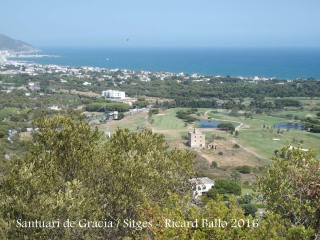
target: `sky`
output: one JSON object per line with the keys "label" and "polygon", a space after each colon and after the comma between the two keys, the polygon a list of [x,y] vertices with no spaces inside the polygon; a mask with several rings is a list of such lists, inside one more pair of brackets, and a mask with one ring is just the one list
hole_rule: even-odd
{"label": "sky", "polygon": [[142,47],[259,47],[320,47],[320,0],[314,0],[191,0],[68,0],[0,0],[0,33],[19,40],[25,41],[37,47]]}

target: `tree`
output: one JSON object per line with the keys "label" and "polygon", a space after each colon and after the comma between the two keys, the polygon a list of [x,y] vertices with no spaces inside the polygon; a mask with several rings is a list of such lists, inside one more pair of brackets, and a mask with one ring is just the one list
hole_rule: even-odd
{"label": "tree", "polygon": [[[67,238],[71,233],[71,229],[63,228],[56,228],[51,231],[47,229],[27,228],[16,228],[16,220],[20,219],[24,221],[67,219],[67,218],[74,219],[93,217],[98,219],[104,216],[102,210],[99,206],[103,201],[98,192],[99,185],[95,177],[97,165],[100,161],[98,148],[99,144],[100,136],[97,131],[91,131],[89,125],[81,118],[77,124],[75,117],[65,118],[59,115],[51,119],[47,117],[35,122],[41,131],[35,137],[35,141],[32,150],[26,155],[25,159],[15,159],[10,167],[10,171],[3,181],[0,195],[3,200],[0,204],[0,209],[2,220],[1,230],[3,228],[8,239],[21,239],[25,235],[34,239],[45,238],[49,238],[53,231],[54,235]],[[73,229],[75,238],[84,235],[84,229]]]}
{"label": "tree", "polygon": [[311,228],[315,232],[315,236],[318,236],[320,232],[320,190],[319,186],[320,178],[320,161],[315,158],[315,151],[311,150],[305,152],[297,148],[293,149],[287,147],[282,149],[280,154],[278,154],[273,158],[273,162],[269,168],[266,176],[259,179],[259,188],[265,197],[268,209],[279,214],[284,218],[289,220],[293,226],[300,227]]}
{"label": "tree", "polygon": [[107,106],[109,111],[118,111],[122,112],[127,111],[132,107],[128,104],[115,102],[93,102],[95,103],[90,103],[86,105],[86,111],[93,112],[103,112],[105,111],[105,107]]}
{"label": "tree", "polygon": [[149,101],[144,98],[138,98],[137,101],[134,102],[133,106],[139,107],[140,108],[146,107],[150,104]]}
{"label": "tree", "polygon": [[124,118],[125,116],[125,114],[121,112],[119,112],[118,115],[118,120],[120,120]]}
{"label": "tree", "polygon": [[245,214],[246,216],[251,215],[253,217],[255,217],[255,213],[257,212],[257,207],[250,203],[246,204],[245,204],[241,206],[242,208],[245,212]]}
{"label": "tree", "polygon": [[220,194],[224,195],[226,199],[227,199],[229,195],[241,195],[241,188],[237,183],[222,179],[217,179],[215,182],[215,186],[207,192],[208,197],[215,199],[216,199],[218,194]]}
{"label": "tree", "polygon": [[249,194],[245,194],[245,195],[238,199],[238,203],[241,204],[247,204],[251,203],[252,199],[253,201],[253,196]]}
{"label": "tree", "polygon": [[[136,231],[135,235],[135,239],[180,239],[184,240],[193,239],[274,239],[293,240],[309,239],[312,232],[301,228],[292,227],[278,215],[273,213],[266,213],[261,220],[255,219],[251,215],[246,216],[244,211],[238,205],[232,196],[227,204],[222,200],[221,196],[217,196],[217,200],[209,200],[201,207],[190,204],[190,198],[186,197],[182,198],[175,194],[168,196],[167,201],[162,204],[145,204],[139,219],[149,219],[154,225],[146,231]],[[179,223],[188,222],[194,223],[197,219],[199,224],[188,227],[173,227],[165,226],[165,219],[172,220]],[[228,227],[214,226],[215,220],[219,220],[223,224],[227,224]]]}
{"label": "tree", "polygon": [[36,133],[32,149],[23,159],[14,159],[8,173],[1,182],[0,197],[0,235],[2,239],[21,239],[26,236],[30,239],[96,239],[102,238],[113,239],[132,235],[135,230],[120,225],[118,229],[112,228],[65,228],[61,227],[51,228],[22,228],[16,227],[17,218],[23,221],[32,221],[39,220],[46,221],[58,219],[62,222],[68,219],[72,221],[78,221],[82,219],[93,220],[101,220],[114,223],[121,222],[125,219],[133,219],[137,220],[144,203],[155,204],[165,201],[170,193],[181,194],[185,195],[189,187],[188,180],[193,174],[193,155],[176,149],[169,151],[162,136],[147,130],[137,133],[131,133],[127,130],[118,129],[108,141],[96,130],[91,130],[87,122],[82,117],[57,115],[52,117],[42,117],[33,123],[40,131]]}
{"label": "tree", "polygon": [[219,123],[217,126],[217,128],[224,129],[222,130],[227,130],[231,132],[234,132],[235,130],[235,128],[233,124],[228,122],[222,122],[224,123]]}

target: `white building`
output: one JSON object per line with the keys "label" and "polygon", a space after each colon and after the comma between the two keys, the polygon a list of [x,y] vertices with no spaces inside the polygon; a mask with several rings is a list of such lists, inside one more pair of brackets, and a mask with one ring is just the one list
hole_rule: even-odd
{"label": "white building", "polygon": [[59,106],[53,105],[47,108],[51,110],[59,111],[62,109],[58,107]]}
{"label": "white building", "polygon": [[193,178],[189,180],[190,182],[193,186],[193,196],[196,198],[202,195],[202,193],[207,192],[214,186],[215,182],[209,178],[207,177],[204,177],[200,178]]}
{"label": "white building", "polygon": [[0,50],[0,65],[5,65],[7,61],[5,55],[2,55]]}
{"label": "white building", "polygon": [[102,91],[102,96],[104,96],[106,98],[116,98],[125,99],[125,92],[121,91],[111,90],[105,90],[107,91]]}
{"label": "white building", "polygon": [[91,83],[89,82],[84,82],[83,85],[88,86],[86,85],[90,85],[91,87]]}

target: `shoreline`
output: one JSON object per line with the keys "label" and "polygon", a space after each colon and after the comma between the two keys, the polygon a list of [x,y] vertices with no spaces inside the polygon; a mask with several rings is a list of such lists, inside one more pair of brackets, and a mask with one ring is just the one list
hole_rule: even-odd
{"label": "shoreline", "polygon": [[[88,65],[79,65],[51,64],[47,64],[37,62],[37,59],[44,58],[59,58],[64,56],[53,54],[36,54],[42,51],[18,52],[12,52],[5,50],[7,51],[0,51],[0,65],[18,65],[41,66],[54,66],[68,68],[91,68],[104,70],[108,71],[115,70],[135,72],[146,72],[155,74],[160,73],[169,73],[173,76],[194,76],[202,78],[230,78],[243,80],[248,81],[256,81],[254,82],[263,81],[274,80],[274,79],[282,81],[304,80],[308,80],[309,78],[319,80],[320,78],[316,77],[299,77],[289,78],[269,77],[249,76],[233,75],[205,74],[194,72],[196,73],[190,73],[174,71],[147,70],[142,68],[141,69],[135,68],[120,68],[122,67],[115,68],[111,67],[109,68],[100,66]],[[202,79],[193,79],[196,81],[206,81]],[[106,58],[106,62],[110,60],[109,58]]]}

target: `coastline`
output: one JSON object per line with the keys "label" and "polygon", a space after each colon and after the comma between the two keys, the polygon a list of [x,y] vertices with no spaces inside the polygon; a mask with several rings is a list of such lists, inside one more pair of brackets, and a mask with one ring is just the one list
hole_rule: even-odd
{"label": "coastline", "polygon": [[[223,77],[228,77],[246,80],[263,81],[276,79],[283,80],[289,80],[314,78],[316,79],[320,78],[320,61],[318,61],[318,52],[313,56],[317,61],[311,66],[307,61],[304,67],[295,62],[285,61],[287,59],[282,59],[282,64],[275,61],[272,56],[267,60],[261,63],[255,63],[255,61],[262,53],[244,52],[241,49],[235,50],[235,58],[230,48],[225,51],[231,56],[223,57],[223,49],[212,50],[213,52],[207,53],[201,49],[197,53],[196,49],[177,49],[170,52],[168,48],[163,54],[158,48],[148,53],[145,49],[96,49],[56,48],[42,50],[40,55],[36,52],[16,52],[6,55],[7,63],[18,63],[44,65],[50,66],[54,65],[74,68],[89,67],[108,70],[112,69],[116,69],[124,71],[128,70],[137,72],[141,71],[146,72],[159,73],[166,72],[174,74],[178,76],[181,74],[190,76],[195,75],[218,78]],[[281,75],[287,75],[288,73],[290,77],[281,77]],[[264,51],[263,54],[269,54]],[[202,79],[194,79],[200,81]]]}

